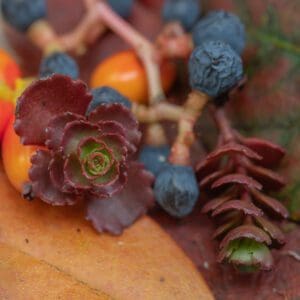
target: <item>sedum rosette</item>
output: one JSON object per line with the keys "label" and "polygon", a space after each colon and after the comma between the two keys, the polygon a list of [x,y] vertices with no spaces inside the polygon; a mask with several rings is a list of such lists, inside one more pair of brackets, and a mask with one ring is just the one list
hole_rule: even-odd
{"label": "sedum rosette", "polygon": [[87,203],[87,219],[91,220],[97,230],[120,234],[124,228],[130,225],[152,205],[153,199],[151,187],[152,183],[152,176],[139,164],[132,159],[141,137],[137,122],[128,108],[120,104],[99,105],[86,116],[86,112],[92,98],[85,84],[80,81],[74,81],[64,75],[55,75],[47,79],[37,81],[27,88],[18,100],[16,112],[15,130],[24,145],[37,145],[42,147],[32,157],[32,165],[29,175],[32,194],[48,204],[60,206],[65,205],[73,205],[81,200]]}

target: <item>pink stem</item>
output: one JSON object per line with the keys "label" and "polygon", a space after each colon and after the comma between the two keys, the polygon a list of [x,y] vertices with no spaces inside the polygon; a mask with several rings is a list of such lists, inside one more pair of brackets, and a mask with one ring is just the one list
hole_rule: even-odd
{"label": "pink stem", "polygon": [[136,52],[144,64],[148,79],[149,91],[150,102],[151,104],[165,98],[161,83],[160,72],[160,68],[157,51],[152,43],[136,30],[128,23],[117,15],[105,2],[98,2],[95,8],[101,20],[105,25],[122,38],[135,49]]}

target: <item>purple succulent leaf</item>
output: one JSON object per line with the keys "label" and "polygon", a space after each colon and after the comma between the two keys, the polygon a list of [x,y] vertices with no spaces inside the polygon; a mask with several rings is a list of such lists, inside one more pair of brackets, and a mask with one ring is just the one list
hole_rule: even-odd
{"label": "purple succulent leaf", "polygon": [[200,188],[204,189],[209,188],[210,188],[212,183],[221,177],[222,177],[227,174],[231,171],[229,168],[227,168],[217,171],[214,172],[208,175],[204,178],[202,180],[200,183]]}
{"label": "purple succulent leaf", "polygon": [[242,145],[229,143],[220,147],[216,150],[207,156],[206,160],[212,160],[223,157],[223,156],[228,155],[239,154],[247,157],[250,159],[261,160],[262,158],[261,156],[249,148]]}
{"label": "purple succulent leaf", "polygon": [[123,136],[121,137],[126,137],[126,135],[125,128],[119,123],[115,121],[104,121],[102,122],[98,122],[97,124],[102,135],[107,134],[117,134]]}
{"label": "purple succulent leaf", "polygon": [[272,241],[268,234],[266,233],[261,229],[253,225],[242,225],[230,231],[225,237],[220,244],[220,249],[226,248],[231,241],[242,238],[247,238],[252,239],[258,242],[268,244],[266,245],[271,245]]}
{"label": "purple succulent leaf", "polygon": [[232,199],[230,195],[229,196],[225,196],[213,199],[207,202],[203,207],[201,211],[203,213],[209,213],[213,211],[218,207],[224,203]]}
{"label": "purple succulent leaf", "polygon": [[66,76],[56,74],[49,78],[38,80],[31,84],[23,93],[18,100],[16,110],[15,131],[21,138],[21,142],[26,145],[38,145],[43,146],[47,140],[46,129],[51,119],[54,117],[67,112],[84,115],[87,108],[92,98],[91,94],[89,93],[86,85],[81,80],[74,81]]}
{"label": "purple succulent leaf", "polygon": [[99,129],[97,125],[94,125],[86,121],[76,121],[68,123],[64,131],[62,141],[62,148],[65,155],[67,156],[71,154],[76,154],[78,150],[78,147],[83,139],[93,137],[100,137],[100,133]]}
{"label": "purple succulent leaf", "polygon": [[250,162],[246,162],[245,164],[246,170],[247,168],[248,173],[260,182],[261,182],[265,189],[270,190],[278,191],[286,185],[286,180],[280,175],[266,168],[254,165]]}
{"label": "purple succulent leaf", "polygon": [[285,149],[284,149],[278,145],[268,141],[262,139],[256,138],[244,138],[240,136],[239,137],[240,141],[246,146],[251,149],[257,153],[263,158],[259,163],[261,165],[265,167],[273,167],[279,164],[282,159],[285,155],[286,153]]}
{"label": "purple succulent leaf", "polygon": [[111,199],[101,200],[94,196],[91,196],[87,211],[87,219],[93,223],[93,225],[98,232],[108,232],[115,235],[118,235],[122,233],[124,229],[132,224],[140,217],[145,214],[150,207],[154,204],[154,199],[152,190],[153,176],[148,172],[144,170],[141,164],[133,162],[129,166],[128,182],[124,188],[120,193],[114,195]]}
{"label": "purple succulent leaf", "polygon": [[281,246],[285,244],[285,238],[284,234],[280,229],[279,227],[274,224],[263,217],[255,217],[254,219],[257,225],[260,227],[271,236],[272,240],[276,242],[274,243],[279,246]]}
{"label": "purple succulent leaf", "polygon": [[107,121],[114,121],[118,123],[123,127],[125,131],[125,135],[126,139],[130,142],[129,153],[136,152],[138,144],[140,143],[141,137],[141,133],[139,130],[137,121],[130,110],[123,105],[119,104],[110,104],[108,105],[101,105],[91,113],[88,117],[89,121],[96,124],[100,122],[101,123]]}
{"label": "purple succulent leaf", "polygon": [[39,150],[32,156],[31,161],[32,165],[29,171],[29,177],[31,181],[34,195],[39,198],[43,201],[49,204],[56,206],[71,205],[75,204],[77,199],[74,194],[61,192],[52,181],[50,177],[49,170],[49,165],[53,158],[50,152],[45,150]]}
{"label": "purple succulent leaf", "polygon": [[231,211],[233,210],[242,212],[246,215],[257,216],[262,216],[263,214],[262,210],[258,208],[250,202],[246,201],[238,200],[231,200],[222,204],[216,208],[212,214],[213,217],[217,216],[226,212]]}
{"label": "purple succulent leaf", "polygon": [[252,178],[246,175],[235,173],[237,174],[230,174],[223,177],[214,182],[212,186],[213,189],[221,187],[228,184],[239,184],[244,186],[250,189],[255,189],[260,190],[262,189],[262,185],[258,182]]}
{"label": "purple succulent leaf", "polygon": [[104,142],[109,149],[113,152],[114,159],[119,162],[124,161],[125,161],[127,155],[126,140],[122,136],[115,134],[104,134],[106,135],[102,135],[100,139]]}
{"label": "purple succulent leaf", "polygon": [[200,161],[199,162],[196,166],[195,170],[197,177],[198,181],[200,181],[201,183],[202,180],[213,172],[217,171],[217,168],[218,170],[220,160],[218,159],[213,159],[209,160],[205,159]]}
{"label": "purple succulent leaf", "polygon": [[52,153],[52,158],[49,164],[49,175],[52,183],[56,188],[62,192],[67,192],[66,189],[64,177],[64,166],[65,162],[62,156],[58,153],[54,153],[53,155]]}
{"label": "purple succulent leaf", "polygon": [[260,192],[256,190],[251,190],[251,194],[253,195],[255,201],[260,204],[264,207],[266,207],[276,214],[277,215],[285,219],[289,217],[289,213],[287,209],[282,203],[275,199]]}
{"label": "purple succulent leaf", "polygon": [[77,192],[82,191],[87,191],[91,188],[91,184],[89,179],[85,177],[82,171],[81,164],[76,154],[71,154],[66,160],[64,166],[63,174],[65,179],[65,184],[67,189],[72,189]]}
{"label": "purple succulent leaf", "polygon": [[47,148],[52,149],[50,150],[58,151],[61,146],[63,136],[66,125],[71,122],[76,121],[84,120],[84,118],[80,115],[68,112],[61,115],[57,116],[56,116],[50,120],[47,128],[46,129],[46,140],[45,144]]}
{"label": "purple succulent leaf", "polygon": [[99,199],[100,197],[103,198],[111,197],[115,194],[121,191],[127,182],[128,176],[127,169],[129,168],[124,164],[123,163],[119,165],[116,164],[115,167],[117,169],[112,169],[111,172],[112,173],[108,173],[104,176],[100,177],[93,181],[92,188],[90,192],[93,195]]}
{"label": "purple succulent leaf", "polygon": [[213,234],[213,238],[216,239],[221,237],[228,232],[228,231],[237,226],[240,225],[241,221],[241,219],[240,217],[236,217],[231,220],[220,226],[215,230]]}

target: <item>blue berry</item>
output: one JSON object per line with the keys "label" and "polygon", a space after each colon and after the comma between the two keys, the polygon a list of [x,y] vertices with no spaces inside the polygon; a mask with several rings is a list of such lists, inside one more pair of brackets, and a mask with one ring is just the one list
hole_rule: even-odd
{"label": "blue berry", "polygon": [[93,98],[89,105],[88,109],[87,110],[87,115],[89,114],[100,105],[110,104],[115,103],[121,104],[128,108],[129,109],[131,109],[132,105],[130,101],[116,90],[110,87],[104,87],[96,88],[91,91]]}
{"label": "blue berry", "polygon": [[183,27],[187,30],[190,30],[193,26],[199,17],[200,15],[201,9],[199,0],[166,0],[164,3],[162,10],[162,15],[165,22],[177,21],[181,23]]}
{"label": "blue berry", "polygon": [[7,22],[17,30],[22,32],[26,32],[29,27],[37,20],[42,19],[46,16],[46,0],[1,0],[1,7],[2,13],[6,22]]}
{"label": "blue berry", "polygon": [[223,11],[213,11],[206,16],[200,19],[193,29],[193,40],[195,45],[198,46],[205,42],[212,41],[217,41],[219,40],[225,42],[231,46],[236,52],[240,54],[244,50],[246,39],[245,28],[239,17],[231,13]]}
{"label": "blue berry", "polygon": [[164,168],[160,173],[157,178],[154,187],[154,192],[156,200],[163,209],[172,216],[180,218],[185,216],[191,213],[198,199],[199,195],[199,191],[197,182],[194,173],[193,169],[190,167],[170,165]]}
{"label": "blue berry", "polygon": [[242,61],[240,57],[229,45],[219,41],[210,41],[202,44],[202,45],[195,48],[189,60],[189,68],[190,84],[193,90],[197,90],[207,94],[212,97],[218,97],[227,92],[241,80],[243,76],[243,70]]}
{"label": "blue berry", "polygon": [[133,4],[133,0],[108,0],[109,5],[113,8],[112,9],[122,17],[124,18],[128,18],[130,15],[132,10]]}
{"label": "blue berry", "polygon": [[43,59],[40,66],[40,77],[43,78],[51,76],[54,74],[60,74],[68,76],[72,78],[73,79],[77,79],[79,76],[79,69],[77,64],[73,58],[66,54],[61,52],[56,52],[44,58]]}
{"label": "blue berry", "polygon": [[139,161],[143,163],[146,169],[152,173],[156,176],[158,175],[163,168],[169,165],[168,161],[168,157],[170,152],[170,150],[169,146],[165,145],[163,146],[144,146],[141,150],[139,157]]}

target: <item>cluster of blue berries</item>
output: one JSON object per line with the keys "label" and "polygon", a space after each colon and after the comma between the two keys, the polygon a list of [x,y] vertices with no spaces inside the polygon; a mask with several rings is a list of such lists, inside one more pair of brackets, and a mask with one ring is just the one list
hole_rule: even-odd
{"label": "cluster of blue berries", "polygon": [[[26,32],[31,25],[35,22],[46,17],[47,11],[47,7],[46,0],[1,0],[1,10],[4,18],[10,25],[16,29],[21,32]],[[108,0],[108,4],[111,6],[114,11],[124,18],[128,18],[130,15],[134,4],[134,0]]]}
{"label": "cluster of blue berries", "polygon": [[141,149],[139,159],[144,165],[146,169],[152,173],[156,178],[154,186],[154,192],[157,203],[170,215],[179,218],[183,217],[191,213],[199,197],[199,191],[198,186],[193,169],[190,167],[173,165],[168,162],[168,157],[170,153],[170,147],[165,145],[163,146],[145,146]]}

